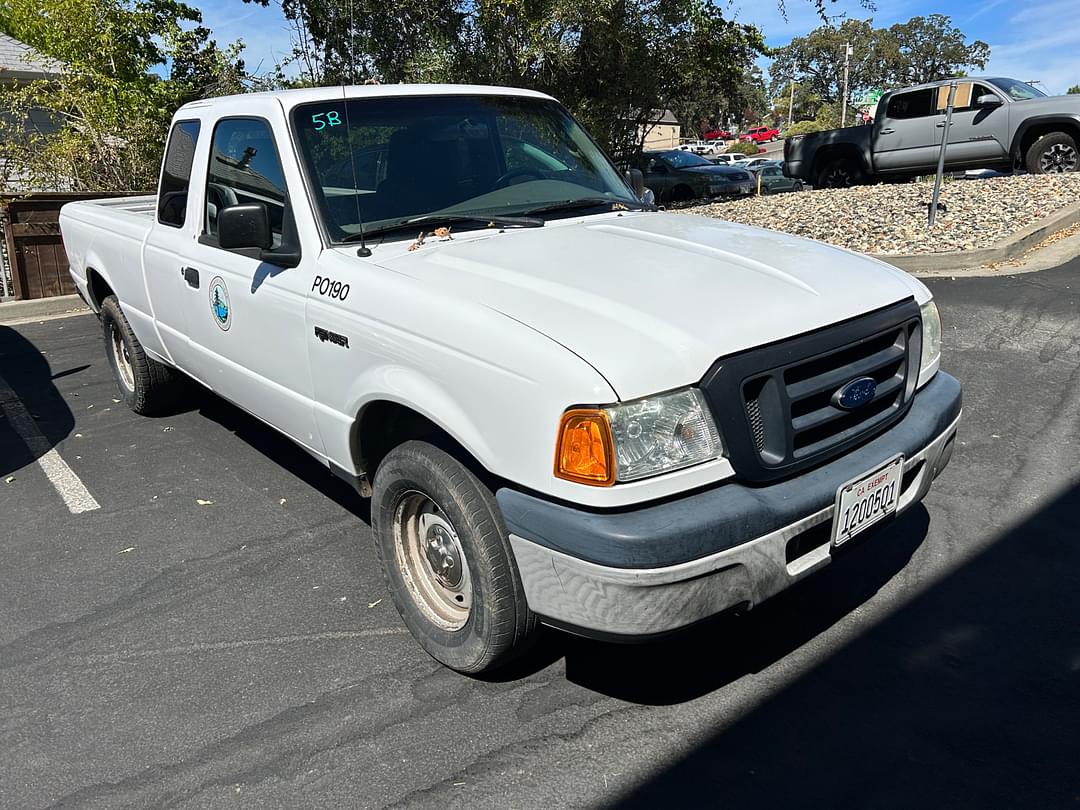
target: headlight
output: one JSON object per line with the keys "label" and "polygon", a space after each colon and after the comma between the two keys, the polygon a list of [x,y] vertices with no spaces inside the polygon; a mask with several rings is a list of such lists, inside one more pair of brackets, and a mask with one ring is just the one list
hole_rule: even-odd
{"label": "headlight", "polygon": [[921,306],[922,328],[922,347],[920,367],[920,383],[924,383],[930,378],[923,379],[923,375],[927,373],[940,359],[942,329],[940,316],[935,303],[931,300]]}
{"label": "headlight", "polygon": [[614,442],[617,471],[616,478],[620,481],[630,481],[678,469],[719,457],[722,452],[720,437],[701,390],[689,388],[676,392],[604,408],[610,420]]}
{"label": "headlight", "polygon": [[679,469],[720,457],[723,450],[720,437],[702,393],[697,388],[688,388],[676,392],[596,409],[573,409],[563,415],[556,454],[555,476],[591,485],[608,486],[617,482],[627,482]]}

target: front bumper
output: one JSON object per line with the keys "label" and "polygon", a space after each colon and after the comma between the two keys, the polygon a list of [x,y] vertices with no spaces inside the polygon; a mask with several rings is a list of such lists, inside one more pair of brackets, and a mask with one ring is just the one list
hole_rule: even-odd
{"label": "front bumper", "polygon": [[691,495],[630,511],[597,513],[557,504],[509,489],[497,492],[530,608],[551,623],[599,634],[618,636],[646,636],[672,631],[736,606],[754,606],[831,562],[830,528],[835,493],[842,484],[901,452],[905,458],[897,515],[924,498],[932,482],[950,460],[961,410],[960,383],[941,371],[915,397],[904,419],[866,444],[818,468],[769,486],[753,487],[731,482]]}

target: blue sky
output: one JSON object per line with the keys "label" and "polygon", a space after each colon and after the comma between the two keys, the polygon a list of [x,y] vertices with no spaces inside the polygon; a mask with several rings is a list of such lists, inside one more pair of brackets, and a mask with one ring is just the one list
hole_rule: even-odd
{"label": "blue sky", "polygon": [[[1080,0],[878,0],[875,13],[863,9],[856,0],[838,0],[830,6],[830,12],[860,18],[872,17],[878,28],[936,12],[949,15],[969,39],[980,39],[991,45],[991,60],[985,73],[1015,77],[1022,80],[1040,80],[1045,91],[1062,94],[1069,87],[1080,82]],[[289,32],[276,4],[266,8],[236,0],[218,0],[204,3],[188,0],[202,10],[206,24],[214,31],[220,45],[241,38],[246,46],[245,57],[251,70],[262,64],[265,72],[290,51]],[[780,13],[774,0],[737,0],[727,5],[727,15],[761,27],[770,46],[779,46],[821,24],[808,0],[787,0],[787,20]]]}

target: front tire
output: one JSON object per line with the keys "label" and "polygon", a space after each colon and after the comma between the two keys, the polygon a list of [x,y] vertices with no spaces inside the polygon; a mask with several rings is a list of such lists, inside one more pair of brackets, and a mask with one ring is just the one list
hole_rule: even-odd
{"label": "front tire", "polygon": [[138,414],[145,415],[162,412],[173,406],[177,400],[179,381],[174,369],[148,357],[126,318],[115,295],[110,295],[102,303],[100,313],[104,336],[106,353],[122,399],[129,408]]}
{"label": "front tire", "polygon": [[1025,167],[1030,173],[1039,174],[1074,172],[1080,169],[1080,152],[1074,139],[1069,135],[1058,131],[1043,136],[1029,147],[1025,160]]}
{"label": "front tire", "polygon": [[475,674],[498,668],[525,650],[535,634],[538,620],[528,608],[521,579],[509,545],[508,532],[493,494],[464,464],[432,444],[410,440],[391,451],[377,467],[373,485],[372,528],[383,570],[395,606],[412,635],[431,657],[453,670]]}

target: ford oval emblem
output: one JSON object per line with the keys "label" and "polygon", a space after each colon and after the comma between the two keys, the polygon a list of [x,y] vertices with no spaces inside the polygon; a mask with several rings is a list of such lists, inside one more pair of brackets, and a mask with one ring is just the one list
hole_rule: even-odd
{"label": "ford oval emblem", "polygon": [[877,385],[873,377],[865,376],[850,381],[837,390],[832,398],[833,404],[845,410],[854,410],[872,401],[876,393]]}

